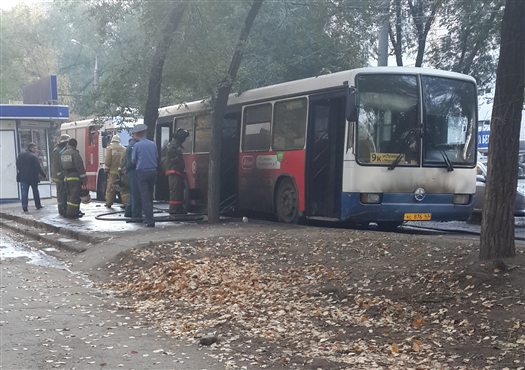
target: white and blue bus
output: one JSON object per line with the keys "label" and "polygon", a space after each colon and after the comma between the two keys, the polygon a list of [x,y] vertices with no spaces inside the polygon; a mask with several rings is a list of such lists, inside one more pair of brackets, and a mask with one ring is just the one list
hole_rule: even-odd
{"label": "white and blue bus", "polygon": [[[371,67],[346,71],[259,88],[230,96],[224,120],[221,159],[221,200],[235,200],[235,208],[276,214],[281,222],[296,223],[301,217],[337,220],[361,223],[376,222],[380,227],[391,228],[412,220],[452,221],[468,219],[473,209],[473,199],[476,187],[477,91],[475,80],[467,75],[430,69],[394,67]],[[190,206],[205,208],[207,200],[207,177],[211,128],[211,106],[203,101],[160,108],[156,131],[159,150],[177,128],[185,128],[192,133],[185,144],[186,163]],[[166,198],[160,185],[157,198]]]}

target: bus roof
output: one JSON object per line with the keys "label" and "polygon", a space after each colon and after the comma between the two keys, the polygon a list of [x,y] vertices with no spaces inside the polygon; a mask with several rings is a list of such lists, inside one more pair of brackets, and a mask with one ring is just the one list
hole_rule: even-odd
{"label": "bus roof", "polygon": [[211,104],[209,100],[202,100],[197,101],[189,102],[183,102],[179,104],[171,106],[163,107],[159,108],[159,117],[162,117],[176,115],[182,115],[195,112],[199,112],[207,110],[211,110],[212,108]]}
{"label": "bus roof", "polygon": [[89,119],[80,120],[69,122],[63,123],[61,126],[61,130],[66,130],[66,129],[86,127],[94,125],[97,125],[102,128],[107,129],[115,128],[115,125],[123,125],[126,127],[132,127],[139,123],[143,123],[143,119],[139,119],[135,122],[124,121],[121,117],[112,117],[114,118],[109,118],[104,121],[103,124],[100,124],[101,120]]}
{"label": "bus roof", "polygon": [[[458,73],[428,68],[410,67],[365,67],[356,69],[344,71],[276,84],[245,91],[240,94],[234,93],[230,94],[228,101],[228,106],[244,104],[261,100],[304,94],[315,91],[320,91],[332,88],[347,86],[355,81],[355,76],[359,74],[396,74],[417,75],[421,74],[426,75],[452,78],[465,80],[476,84],[475,79],[470,76]],[[178,115],[211,109],[209,100],[200,100],[193,102],[185,103],[159,108],[159,117]]]}

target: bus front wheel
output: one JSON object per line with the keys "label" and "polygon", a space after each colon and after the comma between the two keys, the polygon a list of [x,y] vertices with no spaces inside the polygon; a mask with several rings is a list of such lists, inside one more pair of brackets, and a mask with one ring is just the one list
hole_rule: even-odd
{"label": "bus front wheel", "polygon": [[292,224],[296,224],[299,220],[300,216],[299,211],[299,205],[297,192],[296,188],[294,184],[291,180],[287,179],[280,183],[277,193],[276,198],[276,213],[279,221],[285,223]]}

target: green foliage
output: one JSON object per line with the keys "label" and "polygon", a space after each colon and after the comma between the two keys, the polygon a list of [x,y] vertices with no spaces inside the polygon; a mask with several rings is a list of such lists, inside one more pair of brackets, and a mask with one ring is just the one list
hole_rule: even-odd
{"label": "green foliage", "polygon": [[501,20],[503,12],[503,1],[485,0],[478,0],[474,2],[458,0],[453,0],[441,15],[439,27],[446,30],[440,37],[434,39],[428,54],[429,63],[434,67],[472,75],[476,78],[480,86],[485,86],[493,83],[497,65]]}
{"label": "green foliage", "polygon": [[44,21],[44,12],[38,8],[33,8],[23,5],[19,5],[7,11],[2,10],[0,14],[0,32],[1,36],[0,41],[0,64],[2,72],[0,76],[0,102],[6,105],[10,101],[22,101],[22,87],[51,74],[56,74],[57,64],[55,52],[50,42]]}
{"label": "green foliage", "polygon": [[[62,0],[55,1],[45,8],[31,8],[20,6],[10,11],[2,11],[1,65],[2,69],[0,98],[2,102],[21,99],[21,87],[50,73],[58,73],[60,101],[70,105],[72,116],[107,115],[121,108],[133,108],[135,112],[144,112],[150,71],[160,31],[164,26],[169,9],[177,2],[169,1],[139,0],[112,1],[94,0],[81,1]],[[233,91],[243,91],[251,88],[363,66],[372,63],[377,42],[377,32],[383,16],[380,10],[381,2],[368,0],[313,0],[294,2],[275,0],[264,3],[253,26]],[[212,96],[219,81],[223,80],[251,1],[194,0],[189,3],[179,27],[174,35],[163,70],[160,106]],[[422,14],[427,14],[432,5],[441,4],[436,21],[429,33],[429,42],[426,46],[425,63],[434,67],[473,74],[482,85],[493,77],[499,37],[501,0],[464,1],[460,0],[411,0],[412,6],[420,6]],[[391,18],[392,27],[401,22],[403,58],[414,58],[417,52],[418,38],[408,0],[396,0],[402,10],[400,19]],[[98,60],[98,88],[94,89],[94,69],[95,55]],[[81,45],[71,43],[71,38],[79,41]],[[395,6],[391,6],[391,15],[395,14]]]}
{"label": "green foliage", "polygon": [[366,7],[349,7],[346,2],[335,2],[323,0],[316,0],[303,3],[289,3],[285,1],[270,2],[263,7],[252,31],[252,42],[247,49],[240,79],[241,90],[339,71],[366,65],[369,58],[373,29],[364,25],[369,16]]}

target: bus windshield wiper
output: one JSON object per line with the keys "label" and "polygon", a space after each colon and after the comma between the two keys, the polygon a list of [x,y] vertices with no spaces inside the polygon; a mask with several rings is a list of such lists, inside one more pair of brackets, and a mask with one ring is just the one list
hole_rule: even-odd
{"label": "bus windshield wiper", "polygon": [[443,149],[439,149],[440,152],[443,157],[445,163],[447,167],[447,171],[449,172],[454,171],[454,168],[448,156],[444,150]]}
{"label": "bus windshield wiper", "polygon": [[388,170],[394,170],[400,162],[403,157],[404,153],[402,151],[391,164],[388,168]]}
{"label": "bus windshield wiper", "polygon": [[403,134],[403,136],[404,144],[400,154],[396,157],[396,159],[392,162],[388,168],[388,170],[394,170],[399,164],[405,153],[410,146],[411,142],[412,139],[416,141],[419,135],[420,137],[421,132],[421,128],[412,128]]}
{"label": "bus windshield wiper", "polygon": [[[450,160],[450,159],[443,148],[445,148],[450,145],[446,143],[439,143],[441,144],[437,144],[433,145],[433,149],[438,150],[442,156],[448,172],[454,171],[454,168]],[[431,129],[426,131],[431,135],[429,135],[432,139],[436,140],[436,136]]]}

